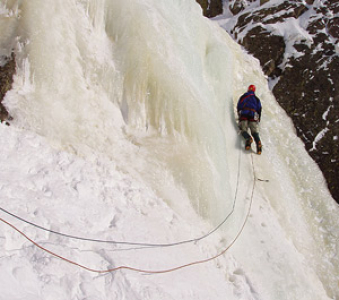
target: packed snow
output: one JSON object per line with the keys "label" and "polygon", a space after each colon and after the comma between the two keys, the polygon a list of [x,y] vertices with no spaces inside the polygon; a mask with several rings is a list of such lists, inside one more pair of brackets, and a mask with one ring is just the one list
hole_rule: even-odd
{"label": "packed snow", "polygon": [[[327,190],[322,174],[306,152],[290,121],[269,91],[267,80],[260,69],[259,62],[246,54],[219,25],[203,17],[199,5],[194,1],[172,0],[67,0],[33,0],[27,1],[7,0],[0,2],[0,54],[5,55],[15,52],[17,68],[12,89],[6,95],[4,103],[13,118],[9,125],[0,124],[0,137],[2,148],[0,155],[0,245],[1,299],[88,299],[179,299],[280,300],[339,299],[338,224],[339,209]],[[261,156],[243,151],[243,142],[237,132],[235,104],[249,84],[255,84],[263,106],[261,129],[263,152]]]}

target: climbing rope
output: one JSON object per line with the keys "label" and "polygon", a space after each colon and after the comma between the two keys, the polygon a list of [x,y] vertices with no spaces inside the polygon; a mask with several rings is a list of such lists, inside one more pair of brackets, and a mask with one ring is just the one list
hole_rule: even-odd
{"label": "climbing rope", "polygon": [[253,155],[251,155],[252,168],[253,174],[253,183],[249,207],[244,221],[239,231],[235,237],[229,245],[220,252],[214,256],[201,260],[194,261],[189,263],[177,266],[172,268],[160,270],[147,270],[123,265],[113,268],[103,270],[95,269],[89,267],[66,258],[51,251],[43,247],[30,238],[16,227],[10,223],[1,218],[0,217],[0,221],[6,224],[15,230],[23,236],[37,247],[53,256],[58,258],[64,261],[77,266],[88,271],[96,273],[109,273],[114,272],[120,270],[128,270],[141,273],[156,274],[167,273],[172,272],[191,266],[206,263],[215,259],[225,254],[234,244],[238,239],[243,231],[250,215],[251,209],[252,207],[256,181],[254,164],[253,159]]}
{"label": "climbing rope", "polygon": [[[43,247],[30,238],[16,227],[10,223],[1,218],[0,217],[0,221],[6,224],[15,230],[23,236],[37,247],[53,256],[58,258],[69,263],[77,266],[88,271],[96,273],[109,273],[114,272],[120,270],[128,270],[137,272],[142,273],[155,274],[159,274],[172,272],[191,266],[205,263],[213,260],[221,256],[232,247],[239,237],[243,231],[248,220],[250,214],[253,201],[254,192],[255,188],[255,177],[253,177],[253,183],[249,207],[244,221],[242,226],[237,234],[231,243],[225,248],[220,252],[214,256],[201,260],[195,261],[175,267],[167,269],[161,270],[148,270],[127,266],[122,265],[117,267],[104,270],[100,270],[91,268],[66,258],[51,251]],[[252,155],[252,163],[253,171],[254,173],[253,157]]]}
{"label": "climbing rope", "polygon": [[219,229],[229,218],[234,212],[238,192],[239,184],[240,171],[241,157],[241,151],[239,151],[238,164],[238,168],[236,186],[235,194],[232,208],[229,214],[223,219],[221,223],[216,226],[216,227],[203,235],[199,237],[180,241],[172,243],[152,243],[140,242],[120,241],[110,240],[94,239],[72,235],[60,232],[46,228],[34,223],[27,220],[17,215],[12,213],[5,209],[1,207],[0,208],[1,211],[25,223],[44,231],[71,239],[101,243],[107,243],[119,245],[139,246],[144,247],[170,247],[199,241],[204,239],[211,235]]}

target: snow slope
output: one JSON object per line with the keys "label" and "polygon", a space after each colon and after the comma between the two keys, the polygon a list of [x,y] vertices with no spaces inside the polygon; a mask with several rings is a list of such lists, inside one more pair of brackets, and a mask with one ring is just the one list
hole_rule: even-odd
{"label": "snow slope", "polygon": [[[14,225],[42,246],[77,263],[96,270],[104,270],[125,266],[151,271],[162,271],[209,258],[220,253],[232,243],[246,221],[244,230],[231,248],[217,259],[171,272],[155,274],[124,269],[100,274],[68,263],[38,248],[5,223],[0,224],[1,299],[290,299],[338,299],[338,208],[326,189],[320,171],[306,153],[289,120],[273,98],[257,61],[246,55],[219,26],[202,17],[198,3],[176,0],[97,1],[93,0],[46,1],[32,0],[25,2],[12,0],[0,3],[0,22],[4,35],[0,39],[1,54],[9,53],[13,44],[17,62],[17,72],[12,90],[6,95],[5,104],[13,118],[10,127],[0,125],[1,152],[0,191],[0,218]],[[264,106],[262,125],[263,155],[259,157],[242,151],[242,142],[237,133],[234,109],[237,99],[250,83],[255,84]],[[88,241],[66,237],[37,228],[23,219],[53,231],[79,237],[113,242]]]}

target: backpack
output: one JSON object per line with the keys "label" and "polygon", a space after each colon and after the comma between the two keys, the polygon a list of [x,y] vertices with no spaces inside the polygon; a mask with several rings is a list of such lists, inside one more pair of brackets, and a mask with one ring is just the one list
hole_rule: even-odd
{"label": "backpack", "polygon": [[261,108],[261,104],[259,99],[255,96],[254,92],[250,91],[246,93],[239,99],[237,107],[237,111],[238,111],[240,116],[240,120],[258,121],[260,117]]}

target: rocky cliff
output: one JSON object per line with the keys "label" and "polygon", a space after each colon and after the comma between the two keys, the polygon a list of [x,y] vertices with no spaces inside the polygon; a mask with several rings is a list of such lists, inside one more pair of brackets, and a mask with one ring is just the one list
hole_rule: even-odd
{"label": "rocky cliff", "polygon": [[2,103],[2,101],[4,97],[8,90],[10,90],[12,85],[13,80],[13,76],[15,72],[15,62],[14,55],[10,56],[12,57],[8,57],[4,56],[0,57],[0,121],[6,121],[11,118],[10,117],[6,109]]}
{"label": "rocky cliff", "polygon": [[265,73],[269,77],[270,86],[276,98],[292,119],[295,125],[298,136],[302,139],[309,154],[319,165],[327,181],[330,192],[339,204],[339,48],[339,0],[307,0],[303,1],[271,0],[230,0],[223,2],[223,15],[218,17],[219,24],[227,30],[237,42],[243,46],[246,50],[258,58]]}
{"label": "rocky cliff", "polygon": [[223,5],[222,0],[196,0],[200,5],[202,7],[204,16],[209,17],[209,18],[214,17],[223,13]]}

